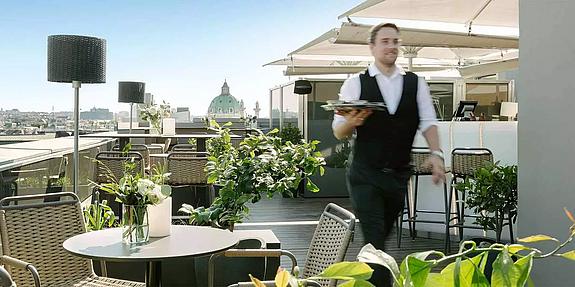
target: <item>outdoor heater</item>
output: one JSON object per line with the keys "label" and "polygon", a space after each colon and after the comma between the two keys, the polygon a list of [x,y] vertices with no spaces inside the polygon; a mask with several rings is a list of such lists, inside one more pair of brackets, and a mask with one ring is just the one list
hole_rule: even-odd
{"label": "outdoor heater", "polygon": [[74,192],[78,192],[79,184],[79,89],[82,83],[105,83],[106,49],[106,40],[93,37],[73,35],[50,35],[48,39],[47,79],[51,82],[60,82],[71,83],[74,90],[74,143],[73,166],[73,176]]}
{"label": "outdoor heater", "polygon": [[129,133],[132,134],[133,110],[133,103],[144,103],[145,83],[141,82],[137,82],[121,81],[119,83],[118,102],[125,103],[130,103],[130,118]]}

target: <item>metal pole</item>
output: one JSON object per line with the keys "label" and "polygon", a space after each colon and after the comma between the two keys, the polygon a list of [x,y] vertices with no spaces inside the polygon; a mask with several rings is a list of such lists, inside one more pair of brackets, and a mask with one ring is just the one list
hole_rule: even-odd
{"label": "metal pole", "polygon": [[133,103],[130,103],[130,118],[129,133],[130,134],[132,133],[132,129],[133,113]]}
{"label": "metal pole", "polygon": [[81,81],[73,81],[72,84],[75,91],[74,102],[74,143],[73,166],[73,175],[74,193],[79,193],[79,89],[81,86]]}

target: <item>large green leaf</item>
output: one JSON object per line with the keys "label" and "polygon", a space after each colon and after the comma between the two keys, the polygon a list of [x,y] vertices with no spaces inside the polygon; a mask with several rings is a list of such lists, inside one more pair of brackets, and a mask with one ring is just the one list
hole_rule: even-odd
{"label": "large green leaf", "polygon": [[541,235],[534,235],[523,238],[518,239],[519,242],[531,243],[535,242],[546,241],[551,241],[560,242],[555,238],[551,237],[547,235],[543,235],[539,234]]}
{"label": "large green leaf", "polygon": [[358,260],[362,262],[376,264],[383,266],[390,270],[393,277],[395,283],[399,285],[400,272],[397,263],[393,257],[382,251],[377,249],[371,244],[366,244],[360,251],[357,257]]}
{"label": "large green leaf", "polygon": [[514,264],[507,250],[505,248],[498,256],[493,263],[493,270],[491,280],[491,287],[516,287],[515,283],[519,280],[520,275],[514,266]]}
{"label": "large green leaf", "polygon": [[366,280],[370,278],[373,272],[373,269],[363,262],[340,262],[332,265],[325,269],[318,277],[330,278],[339,277],[347,277],[355,279],[362,279]]}
{"label": "large green leaf", "polygon": [[[464,287],[488,287],[489,284],[482,271],[482,265],[483,259],[487,256],[487,252],[483,252],[473,258],[461,260],[460,264],[459,281],[459,286]],[[432,279],[427,281],[427,286],[455,286],[455,270],[456,262],[453,262],[443,269],[440,274],[433,274]],[[432,281],[437,285],[430,285]]]}
{"label": "large green leaf", "polygon": [[363,280],[350,280],[338,285],[338,287],[374,287],[376,286],[367,281]]}
{"label": "large green leaf", "polygon": [[565,253],[559,255],[561,256],[561,257],[572,260],[575,260],[575,250],[572,250]]}
{"label": "large green leaf", "polygon": [[[414,287],[424,287],[428,275],[432,266],[431,262],[424,261],[410,255],[402,263],[401,269],[402,267],[401,272],[406,278],[409,283],[410,280]],[[409,276],[405,275],[409,274]]]}
{"label": "large green leaf", "polygon": [[529,275],[531,271],[533,262],[533,254],[530,254],[526,256],[521,258],[514,263],[514,267],[517,271],[519,275],[517,279],[516,286],[521,286],[519,287],[525,286],[529,278]]}

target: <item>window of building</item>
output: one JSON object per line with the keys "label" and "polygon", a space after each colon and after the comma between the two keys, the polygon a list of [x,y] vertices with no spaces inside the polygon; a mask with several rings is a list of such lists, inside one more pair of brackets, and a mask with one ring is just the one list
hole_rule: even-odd
{"label": "window of building", "polygon": [[494,118],[498,118],[501,106],[501,102],[509,101],[508,87],[508,83],[466,83],[466,100],[470,100],[478,102],[475,112],[475,116],[481,116],[482,113],[486,120],[491,120]]}

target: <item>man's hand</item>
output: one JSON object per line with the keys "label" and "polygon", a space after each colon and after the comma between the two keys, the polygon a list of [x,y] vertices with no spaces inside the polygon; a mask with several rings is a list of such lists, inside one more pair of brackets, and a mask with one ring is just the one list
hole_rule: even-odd
{"label": "man's hand", "polygon": [[348,125],[355,127],[360,126],[364,123],[366,118],[370,116],[373,112],[369,109],[363,109],[361,110],[355,109],[351,110],[336,110],[336,114],[344,116]]}
{"label": "man's hand", "polygon": [[432,180],[434,184],[438,184],[442,182],[445,182],[445,172],[444,163],[443,159],[438,156],[434,155],[430,155],[423,164],[424,168],[425,167],[431,168],[432,172]]}

